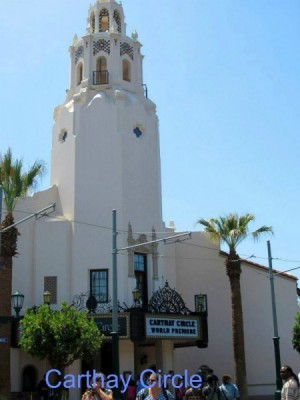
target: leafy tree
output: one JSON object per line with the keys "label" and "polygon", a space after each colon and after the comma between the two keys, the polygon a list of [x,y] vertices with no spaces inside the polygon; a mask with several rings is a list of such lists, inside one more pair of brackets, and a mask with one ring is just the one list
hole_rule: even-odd
{"label": "leafy tree", "polygon": [[92,318],[87,318],[87,312],[83,311],[79,312],[72,305],[70,308],[66,302],[62,302],[61,310],[57,311],[51,310],[48,305],[42,305],[36,309],[28,309],[21,323],[21,332],[20,347],[31,355],[40,359],[47,359],[52,367],[61,371],[63,376],[64,369],[78,359],[82,359],[89,360],[93,358],[96,350],[100,348],[103,337],[98,328],[95,322]]}
{"label": "leafy tree", "polygon": [[245,357],[244,338],[244,332],[243,315],[240,283],[241,267],[241,261],[236,249],[239,244],[249,236],[256,240],[264,233],[273,233],[272,227],[263,226],[253,232],[249,232],[249,223],[255,220],[254,214],[247,214],[238,216],[235,212],[224,217],[214,218],[206,220],[202,218],[197,222],[204,226],[204,231],[211,240],[216,243],[225,243],[229,249],[229,253],[225,262],[226,269],[226,273],[229,278],[231,290],[232,316],[233,346],[235,375],[237,385],[240,390],[242,399],[248,399],[248,394]]}
{"label": "leafy tree", "polygon": [[295,324],[293,328],[293,336],[292,341],[293,347],[299,354],[300,352],[300,313],[299,311],[296,315],[295,320]]}

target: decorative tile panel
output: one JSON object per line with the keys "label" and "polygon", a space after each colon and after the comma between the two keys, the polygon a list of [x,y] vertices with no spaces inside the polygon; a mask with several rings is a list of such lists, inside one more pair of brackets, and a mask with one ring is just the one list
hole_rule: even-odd
{"label": "decorative tile panel", "polygon": [[79,58],[84,56],[84,48],[83,46],[79,46],[75,51],[75,65],[76,65],[79,59]]}
{"label": "decorative tile panel", "polygon": [[93,44],[93,55],[96,55],[98,52],[103,51],[107,53],[108,54],[110,54],[110,42],[109,40],[101,39],[97,40],[99,41],[94,41]]}
{"label": "decorative tile panel", "polygon": [[121,42],[120,45],[120,56],[124,56],[122,55],[127,54],[133,61],[133,47],[131,46],[126,42]]}

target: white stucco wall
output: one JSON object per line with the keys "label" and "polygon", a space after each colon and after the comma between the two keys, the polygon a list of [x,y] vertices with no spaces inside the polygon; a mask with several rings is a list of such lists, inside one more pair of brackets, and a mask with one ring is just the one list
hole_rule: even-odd
{"label": "white stucco wall", "polygon": [[[188,369],[194,373],[201,364],[206,364],[213,368],[216,374],[220,377],[225,373],[233,374],[232,334],[231,319],[231,304],[229,280],[226,275],[224,263],[225,257],[219,254],[218,248],[209,242],[203,234],[198,232],[192,234],[192,240],[176,244],[175,249],[170,246],[166,246],[166,253],[170,260],[167,267],[170,286],[176,288],[186,302],[188,307],[194,310],[194,295],[200,292],[208,295],[208,329],[209,341],[207,349],[185,348],[175,350],[175,366],[176,370]],[[276,378],[273,339],[274,334],[271,302],[270,281],[267,269],[251,263],[242,263],[241,285],[243,308],[247,375],[250,395],[261,394],[272,394],[275,389]],[[298,311],[296,289],[296,280],[291,277],[277,275],[275,279],[275,292],[282,364],[289,364],[296,372],[299,367],[299,355],[292,347],[291,341],[295,315]]]}

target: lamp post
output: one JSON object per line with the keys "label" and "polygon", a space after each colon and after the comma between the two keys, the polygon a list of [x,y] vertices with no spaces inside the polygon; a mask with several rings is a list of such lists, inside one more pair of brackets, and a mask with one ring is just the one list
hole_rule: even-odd
{"label": "lamp post", "polygon": [[270,241],[267,241],[268,253],[269,269],[269,273],[271,293],[272,311],[273,319],[274,335],[273,339],[274,345],[275,363],[276,373],[276,390],[274,394],[275,400],[279,400],[281,396],[282,380],[281,382],[280,371],[281,364],[280,355],[280,345],[279,341],[280,339],[278,335],[277,317],[276,308],[275,294],[274,285],[274,277],[272,267],[272,259]]}
{"label": "lamp post", "polygon": [[14,309],[16,313],[16,318],[19,318],[19,314],[23,306],[24,301],[24,297],[25,297],[22,293],[17,290],[12,296],[11,294],[12,304]]}
{"label": "lamp post", "polygon": [[15,311],[16,315],[16,317],[12,317],[12,330],[11,343],[11,347],[16,348],[20,347],[19,346],[20,334],[20,312],[23,306],[25,296],[18,290],[12,295],[11,294],[12,305]]}
{"label": "lamp post", "polygon": [[112,224],[113,228],[112,247],[112,275],[113,295],[112,318],[112,333],[111,331],[112,339],[112,360],[113,372],[119,377],[119,344],[118,321],[118,306],[117,275],[117,234],[116,223],[117,225],[116,218],[116,210],[112,210]]}
{"label": "lamp post", "polygon": [[3,310],[3,315],[0,316],[0,345],[1,349],[0,364],[0,398],[9,399],[11,395],[11,383],[10,370],[11,366],[10,359],[10,349],[17,346],[17,329],[16,329],[20,319],[19,314],[23,305],[24,295],[18,291],[11,295],[12,304],[17,316],[12,316],[10,310],[6,312]]}

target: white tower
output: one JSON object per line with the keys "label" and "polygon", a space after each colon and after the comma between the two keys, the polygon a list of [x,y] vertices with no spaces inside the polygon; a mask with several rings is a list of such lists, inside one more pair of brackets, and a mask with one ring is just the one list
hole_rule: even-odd
{"label": "white tower", "polygon": [[118,226],[126,228],[129,221],[140,231],[148,231],[152,228],[161,229],[162,220],[161,207],[160,157],[159,148],[158,123],[155,104],[145,96],[143,84],[141,45],[137,39],[137,32],[133,33],[131,37],[126,36],[126,28],[122,6],[113,0],[97,0],[96,4],[90,7],[88,14],[87,34],[79,38],[75,37],[70,48],[71,60],[71,73],[70,86],[64,103],[55,108],[52,153],[51,183],[58,186],[60,201],[59,205],[63,214],[76,219],[110,225],[112,208],[118,210]]}
{"label": "white tower", "polygon": [[[82,284],[88,289],[88,270],[110,268],[112,240],[111,230],[107,229],[112,227],[112,210],[117,209],[117,230],[125,234],[118,236],[118,248],[134,244],[136,240],[143,242],[156,239],[156,232],[161,232],[164,228],[161,209],[161,188],[158,122],[155,104],[147,98],[143,85],[141,45],[137,39],[138,35],[135,31],[131,37],[127,37],[122,6],[113,0],[97,0],[95,4],[89,8],[88,16],[87,33],[79,39],[76,35],[70,48],[71,62],[70,86],[64,103],[55,108],[52,150],[51,184],[58,187],[57,211],[70,220],[84,223],[74,223],[71,228],[69,244],[70,252],[69,263],[70,295],[77,293]],[[158,266],[157,245],[136,250],[146,255],[148,259],[144,277],[139,282],[140,287],[144,286],[144,297],[151,293],[164,273]],[[133,269],[134,250],[119,257],[118,281],[123,283],[118,295],[120,299],[129,300],[137,278]],[[136,234],[144,231],[145,235]]]}

